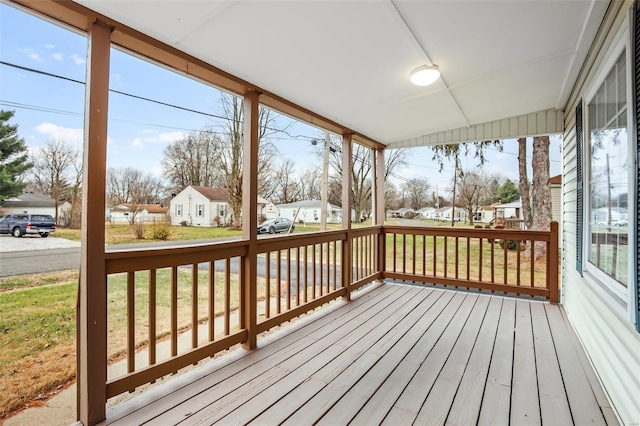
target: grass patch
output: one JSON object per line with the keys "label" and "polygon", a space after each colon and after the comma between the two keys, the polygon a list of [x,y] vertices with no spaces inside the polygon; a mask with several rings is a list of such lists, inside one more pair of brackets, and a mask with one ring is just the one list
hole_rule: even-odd
{"label": "grass patch", "polygon": [[0,345],[0,388],[4,390],[0,394],[0,418],[24,406],[31,401],[48,393],[73,379],[75,375],[76,364],[75,355],[75,306],[77,286],[75,282],[67,282],[57,285],[50,285],[37,288],[30,288],[0,293],[0,328],[2,335]]}
{"label": "grass patch", "polygon": [[71,282],[77,283],[79,276],[78,270],[69,270],[63,271],[51,272],[0,278],[0,292],[26,288],[40,287],[46,285],[57,284]]}

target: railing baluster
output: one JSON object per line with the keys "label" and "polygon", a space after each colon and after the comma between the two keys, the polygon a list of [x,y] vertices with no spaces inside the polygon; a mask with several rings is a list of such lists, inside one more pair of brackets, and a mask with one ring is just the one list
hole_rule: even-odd
{"label": "railing baluster", "polygon": [[338,285],[338,242],[334,240],[333,245],[333,289],[337,291]]}
{"label": "railing baluster", "polygon": [[531,242],[531,251],[530,278],[530,287],[534,287],[535,279],[535,242],[533,239]]}
{"label": "railing baluster", "polygon": [[403,247],[402,251],[403,259],[402,266],[402,270],[403,274],[406,273],[406,244],[407,234],[402,234],[402,247]]}
{"label": "railing baluster", "polygon": [[286,263],[287,279],[286,284],[287,282],[287,288],[286,292],[287,296],[286,306],[287,310],[291,310],[291,258],[291,250],[289,247],[286,251],[286,257],[285,261]]}
{"label": "railing baluster", "polygon": [[412,272],[415,276],[416,272],[416,244],[416,237],[414,234],[412,237]]}
{"label": "railing baluster", "polygon": [[448,274],[448,238],[446,235],[444,238],[444,277],[446,278]]}
{"label": "railing baluster", "polygon": [[127,369],[129,373],[135,371],[135,276],[133,271],[127,272]]}
{"label": "railing baluster", "polygon": [[478,280],[482,282],[482,276],[483,256],[483,239],[479,237],[479,265]]}
{"label": "railing baluster", "polygon": [[215,276],[216,278],[215,269],[215,261],[210,261],[209,264],[208,291],[209,295],[208,312],[208,340],[211,342],[215,340]]}
{"label": "railing baluster", "polygon": [[468,236],[466,239],[467,250],[466,251],[466,279],[469,280],[470,278],[470,259],[471,261],[470,254],[470,239]]}
{"label": "railing baluster", "polygon": [[316,298],[316,287],[317,283],[316,274],[316,244],[312,244],[312,256],[313,260],[312,267],[312,285],[313,283],[312,290],[312,299],[315,300]]}
{"label": "railing baluster", "polygon": [[[504,275],[503,282],[504,284],[508,284],[508,249],[509,241],[511,240],[506,240],[504,246],[503,250],[504,252]],[[519,241],[515,240],[517,244]]]}
{"label": "railing baluster", "polygon": [[191,333],[192,341],[192,348],[198,348],[198,264],[192,264],[192,276],[191,289],[192,297],[191,312],[192,334]]}
{"label": "railing baluster", "polygon": [[330,279],[331,275],[330,270],[330,247],[329,243],[326,243],[326,251],[327,249],[326,258],[326,293],[329,294],[331,290],[330,285]]}
{"label": "railing baluster", "polygon": [[323,266],[324,266],[323,245],[319,243],[319,280],[320,296],[324,296],[324,270]]}
{"label": "railing baluster", "polygon": [[435,277],[437,274],[437,267],[436,269],[437,261],[437,242],[435,234],[433,237],[433,276]]}
{"label": "railing baluster", "polygon": [[301,285],[300,272],[300,246],[296,247],[296,306],[300,306],[300,289]]}
{"label": "railing baluster", "polygon": [[397,243],[396,238],[397,234],[395,233],[393,233],[393,272],[397,272],[396,262],[397,256],[397,249],[396,245]]}
{"label": "railing baluster", "polygon": [[303,298],[305,304],[308,300],[308,265],[309,261],[308,256],[308,247],[306,244],[304,247],[304,261],[303,265],[304,271],[304,294]]}
{"label": "railing baluster", "polygon": [[[491,282],[495,284],[495,245],[494,243],[490,243],[491,253]],[[505,264],[504,266],[506,271],[506,258],[505,260]]]}
{"label": "railing baluster", "polygon": [[422,248],[423,246],[422,255],[422,262],[423,272],[423,276],[426,276],[427,270],[426,250],[426,235],[422,235]]}
{"label": "railing baluster", "polygon": [[281,308],[282,300],[281,302],[282,295],[281,286],[282,288],[281,271],[281,249],[276,252],[276,297],[277,301],[276,310],[276,314],[281,314]]}
{"label": "railing baluster", "polygon": [[459,277],[459,237],[456,236],[455,239],[455,275],[456,281]]}
{"label": "railing baluster", "polygon": [[265,260],[265,319],[271,318],[270,283],[270,271],[271,267],[270,263],[271,259],[271,252],[269,251],[264,254]]}
{"label": "railing baluster", "polygon": [[149,341],[149,365],[154,365],[156,362],[156,350],[157,328],[157,316],[156,312],[157,300],[157,270],[152,268],[149,272],[149,333],[148,337]]}
{"label": "railing baluster", "polygon": [[225,261],[225,271],[224,304],[224,316],[225,314],[224,331],[225,335],[230,335],[230,310],[231,276],[231,261],[228,257]]}
{"label": "railing baluster", "polygon": [[520,286],[521,284],[521,264],[520,266],[521,258],[521,247],[522,241],[518,241],[516,255],[516,286]]}
{"label": "railing baluster", "polygon": [[177,295],[178,283],[178,268],[174,266],[171,273],[171,299],[170,303],[171,305],[170,309],[171,311],[170,316],[171,352],[172,357],[177,355],[177,342],[178,336],[177,313],[178,293]]}

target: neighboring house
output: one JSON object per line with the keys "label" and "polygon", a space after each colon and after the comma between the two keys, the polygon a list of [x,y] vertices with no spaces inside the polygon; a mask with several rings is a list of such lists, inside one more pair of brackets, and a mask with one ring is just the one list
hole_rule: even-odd
{"label": "neighboring house", "polygon": [[466,211],[464,208],[457,206],[455,208],[455,214],[452,206],[440,208],[436,213],[438,221],[452,222],[452,215],[455,215],[455,222],[467,222],[467,216]]}
{"label": "neighboring house", "polygon": [[399,209],[390,211],[390,217],[395,218],[409,218],[407,219],[413,218],[418,214],[414,209],[410,208],[401,208]]}
{"label": "neighboring house", "polygon": [[628,221],[629,217],[627,208],[615,207],[601,207],[601,208],[592,209],[592,213],[591,217],[592,223],[609,223],[609,211],[611,216],[611,222]]}
{"label": "neighboring house", "polygon": [[[298,223],[320,223],[320,216],[322,204],[320,200],[301,200],[303,201],[285,204],[280,204],[276,206],[279,210],[280,217],[286,218]],[[342,219],[342,211],[341,207],[335,206],[327,202],[327,223],[341,223]]]}
{"label": "neighboring house", "polygon": [[[227,225],[231,223],[232,217],[232,212],[229,205],[228,191],[224,188],[218,188],[190,185],[177,194],[170,202],[170,208],[171,224],[178,225],[184,223],[195,226],[212,226]],[[268,219],[278,217],[279,213],[277,207],[272,203],[262,197],[258,197],[258,216],[264,216]]]}
{"label": "neighboring house", "polygon": [[[16,213],[46,214],[56,218],[55,204],[55,200],[47,195],[33,192],[21,194],[21,195],[4,200],[0,208],[1,214]],[[58,217],[62,217],[69,212],[72,206],[68,201],[61,201],[58,206]]]}
{"label": "neighboring house", "polygon": [[508,218],[522,219],[522,204],[520,200],[511,203],[499,204],[495,205],[495,218],[502,219],[510,219]]}
{"label": "neighboring house", "polygon": [[148,223],[165,220],[169,211],[169,207],[158,204],[140,204],[136,205],[131,203],[123,203],[107,209],[106,214],[106,220],[113,224],[126,223],[131,223],[131,216],[135,217],[134,221],[138,223]]}
{"label": "neighboring house", "polygon": [[490,224],[494,220],[496,212],[495,208],[500,204],[498,202],[493,204],[479,207],[478,211],[474,214],[474,222]]}
{"label": "neighboring house", "polygon": [[419,215],[421,219],[428,219],[433,220],[435,219],[436,209],[433,207],[424,207],[419,209],[416,213],[419,214]]}

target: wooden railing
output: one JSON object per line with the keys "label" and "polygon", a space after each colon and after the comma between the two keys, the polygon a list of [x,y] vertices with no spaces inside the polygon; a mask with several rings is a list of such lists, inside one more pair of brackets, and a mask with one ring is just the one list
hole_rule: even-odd
{"label": "wooden railing", "polygon": [[[557,222],[551,222],[551,231],[504,230],[494,229],[463,229],[435,227],[399,227],[385,226],[386,249],[388,257],[383,277],[423,283],[436,284],[460,288],[470,288],[521,295],[541,296],[556,304],[558,300],[558,241]],[[545,249],[536,248],[541,243]]]}
{"label": "wooden railing", "polygon": [[[242,287],[250,244],[247,240],[178,248],[113,252],[106,254],[108,322],[107,339],[110,359],[127,358],[127,371],[111,374],[105,384],[108,398],[154,381],[248,339],[250,330],[261,333],[338,298],[349,300],[351,293],[373,281],[387,278],[546,297],[553,302],[557,301],[558,258],[557,226],[554,222],[551,232],[385,226],[261,238],[257,242],[256,277],[250,281],[257,291],[257,302],[251,306],[243,306]],[[524,254],[525,247],[537,241],[546,244],[547,256],[541,261],[532,260]],[[245,308],[255,310],[256,324],[246,324]]]}

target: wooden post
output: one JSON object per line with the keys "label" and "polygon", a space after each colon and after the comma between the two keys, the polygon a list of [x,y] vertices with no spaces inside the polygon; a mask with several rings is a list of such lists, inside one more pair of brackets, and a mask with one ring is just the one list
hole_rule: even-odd
{"label": "wooden post", "polygon": [[258,135],[259,119],[259,92],[251,91],[244,95],[243,105],[244,113],[243,174],[242,188],[243,192],[242,219],[242,237],[249,242],[247,255],[243,260],[243,264],[241,304],[241,327],[248,330],[248,338],[242,345],[249,350],[257,347],[257,225],[258,169],[258,159],[259,139]]}
{"label": "wooden post", "polygon": [[382,227],[378,236],[378,270],[381,280],[383,279],[386,267],[386,236],[384,231],[385,209],[385,187],[384,156],[384,149],[381,148],[376,150],[375,168],[376,174],[375,179],[376,185],[375,189],[376,197],[374,224]]}
{"label": "wooden post", "polygon": [[88,30],[87,68],[85,98],[85,130],[83,152],[82,240],[77,320],[77,419],[85,425],[93,425],[105,419],[106,414],[107,344],[107,287],[105,267],[105,221],[106,162],[111,28],[100,22],[94,22]]}
{"label": "wooden post", "polygon": [[342,255],[342,279],[345,290],[344,300],[350,301],[352,269],[352,246],[351,225],[351,217],[352,195],[351,191],[352,185],[352,158],[353,150],[351,133],[343,133],[342,161],[342,228],[347,231],[347,236],[345,240]]}
{"label": "wooden post", "polygon": [[547,277],[550,294],[549,303],[557,304],[559,301],[559,284],[558,279],[559,269],[558,226],[558,222],[552,221],[550,225],[550,240],[547,249],[547,266],[548,264],[547,273]]}

